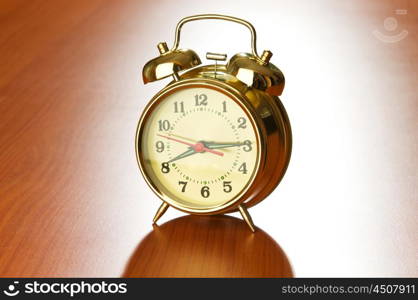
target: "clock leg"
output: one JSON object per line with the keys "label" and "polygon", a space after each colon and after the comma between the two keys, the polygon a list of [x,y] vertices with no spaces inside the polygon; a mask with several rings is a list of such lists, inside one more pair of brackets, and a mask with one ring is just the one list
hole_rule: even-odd
{"label": "clock leg", "polygon": [[153,223],[154,225],[167,210],[169,206],[166,202],[163,202],[162,204],[157,211],[153,219]]}
{"label": "clock leg", "polygon": [[255,232],[255,227],[251,217],[247,209],[243,205],[239,205],[238,207],[241,214],[243,218],[246,222],[252,232]]}

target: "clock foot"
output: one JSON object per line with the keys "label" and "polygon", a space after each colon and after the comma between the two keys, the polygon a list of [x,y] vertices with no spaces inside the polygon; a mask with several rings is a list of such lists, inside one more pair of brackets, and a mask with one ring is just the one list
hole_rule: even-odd
{"label": "clock foot", "polygon": [[251,216],[248,211],[243,205],[239,205],[238,208],[243,218],[249,227],[252,232],[255,232],[255,227],[253,222]]}
{"label": "clock foot", "polygon": [[163,202],[162,204],[157,211],[153,219],[153,223],[154,225],[167,210],[169,206],[166,202]]}

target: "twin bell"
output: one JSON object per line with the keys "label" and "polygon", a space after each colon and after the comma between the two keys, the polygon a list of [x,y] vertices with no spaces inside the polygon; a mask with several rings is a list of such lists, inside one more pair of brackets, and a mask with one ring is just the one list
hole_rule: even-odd
{"label": "twin bell", "polygon": [[206,72],[206,75],[216,80],[222,80],[223,77],[227,76],[243,83],[250,88],[261,90],[273,96],[280,96],[284,88],[285,81],[283,73],[269,61],[272,56],[272,52],[265,50],[260,57],[256,50],[256,33],[254,27],[247,21],[233,17],[220,15],[209,14],[186,17],[177,24],[174,46],[170,50],[165,42],[162,42],[157,45],[160,55],[146,63],[143,69],[143,83],[148,83],[172,76],[176,81],[191,77],[187,73],[197,68],[201,68],[201,59],[195,51],[188,49],[179,49],[180,33],[181,29],[184,24],[191,21],[207,19],[220,19],[235,22],[245,26],[251,31],[252,53],[240,53],[236,54],[225,64],[218,64],[218,62],[224,62],[227,58],[227,54],[210,53],[206,53],[206,58],[215,61],[214,65],[203,66],[207,70],[212,68],[213,72]]}

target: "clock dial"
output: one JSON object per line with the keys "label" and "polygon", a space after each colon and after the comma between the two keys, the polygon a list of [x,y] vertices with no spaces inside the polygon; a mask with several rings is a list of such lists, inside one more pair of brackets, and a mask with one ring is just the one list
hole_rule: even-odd
{"label": "clock dial", "polygon": [[252,181],[257,169],[259,157],[259,144],[253,119],[242,106],[229,96],[214,89],[206,87],[187,87],[176,91],[156,101],[146,113],[143,131],[139,146],[142,166],[147,179],[155,189],[184,208],[190,209],[210,209],[218,207],[233,200],[242,195]]}

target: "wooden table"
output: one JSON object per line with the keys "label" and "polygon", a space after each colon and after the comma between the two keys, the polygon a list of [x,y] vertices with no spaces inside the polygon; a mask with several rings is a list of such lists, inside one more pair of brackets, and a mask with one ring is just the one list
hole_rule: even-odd
{"label": "wooden table", "polygon": [[[100,0],[78,1],[2,0],[0,8],[0,276],[256,276],[418,276],[417,203],[417,60],[417,1],[397,3],[390,1],[313,2],[259,1],[256,9],[239,1],[108,1]],[[287,79],[283,100],[293,125],[294,149],[289,170],[280,186],[267,200],[250,211],[259,231],[253,236],[238,218],[226,217],[204,218],[186,217],[172,209],[162,218],[160,227],[153,229],[150,219],[160,204],[140,176],[135,159],[134,138],[137,120],[146,103],[167,81],[158,82],[145,86],[140,82],[142,65],[157,55],[156,44],[161,41],[172,42],[176,23],[184,16],[214,11],[250,20],[258,31],[260,49],[268,48],[275,53],[271,61],[282,69]],[[248,33],[232,24],[203,23],[184,28],[182,46],[196,50],[203,58],[205,51],[228,51],[228,55],[248,50]],[[387,43],[376,35],[377,30],[390,40],[406,29],[408,34],[397,42]],[[404,13],[396,14],[395,9],[405,9]]]}

